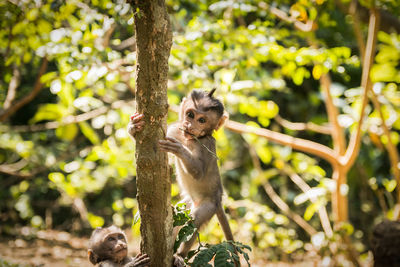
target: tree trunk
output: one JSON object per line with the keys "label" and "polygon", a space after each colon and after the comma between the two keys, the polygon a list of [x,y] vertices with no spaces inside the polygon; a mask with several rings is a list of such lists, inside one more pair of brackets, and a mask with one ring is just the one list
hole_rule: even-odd
{"label": "tree trunk", "polygon": [[145,125],[142,131],[136,136],[137,184],[137,196],[141,220],[141,251],[148,254],[152,260],[150,266],[171,266],[173,250],[172,229],[172,211],[170,199],[170,188],[171,184],[169,172],[167,153],[159,151],[158,140],[164,139],[166,130],[166,118],[168,110],[167,89],[168,59],[172,42],[172,34],[167,11],[163,0],[155,1],[145,1],[135,0],[132,5],[135,13],[135,30],[137,50],[136,79],[136,92],[137,112],[144,114]]}

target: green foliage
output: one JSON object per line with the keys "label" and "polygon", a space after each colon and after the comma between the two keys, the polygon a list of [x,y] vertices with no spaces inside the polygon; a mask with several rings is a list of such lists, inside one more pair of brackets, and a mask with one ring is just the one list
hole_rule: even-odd
{"label": "green foliage", "polygon": [[240,242],[226,241],[216,245],[212,245],[206,244],[205,246],[201,246],[196,250],[188,252],[188,259],[193,258],[193,261],[188,263],[188,265],[193,267],[206,266],[214,266],[209,263],[213,260],[215,266],[235,266],[235,261],[239,261],[239,255],[243,256],[249,266],[250,266],[248,253],[244,250],[252,251],[249,246],[241,244]]}
{"label": "green foliage", "polygon": [[0,259],[0,266],[3,267],[23,267],[28,265],[14,264],[2,259]]}
{"label": "green foliage", "polygon": [[[125,132],[129,117],[134,111],[134,97],[136,52],[133,45],[123,46],[131,41],[134,33],[133,16],[135,12],[125,1],[28,1],[0,1],[0,72],[0,117],[14,80],[17,85],[13,106],[32,92],[38,79],[43,86],[36,97],[2,122],[0,129],[0,225],[0,233],[13,234],[16,227],[27,225],[37,228],[54,227],[80,231],[88,225],[94,227],[112,223],[122,226],[135,225],[140,219],[136,202],[134,143]],[[324,126],[329,121],[320,84],[321,75],[329,73],[332,80],[330,92],[339,111],[339,124],[346,129],[346,138],[354,129],[358,119],[362,96],[360,81],[362,70],[359,47],[353,31],[354,21],[331,0],[273,1],[246,0],[236,1],[205,0],[194,2],[183,0],[167,0],[167,4],[174,33],[173,44],[169,61],[169,104],[178,105],[182,97],[192,89],[217,87],[216,96],[222,100],[232,120],[332,146],[331,136],[309,130],[299,131],[283,126],[280,117],[293,122],[307,122]],[[367,252],[371,223],[393,215],[397,183],[394,179],[385,148],[389,141],[387,136],[382,135],[381,113],[369,104],[361,151],[348,177],[348,187],[343,188],[349,199],[350,223],[328,237],[321,225],[318,210],[326,209],[332,224],[331,194],[335,188],[331,167],[322,160],[270,142],[254,135],[240,135],[222,129],[215,133],[221,175],[228,198],[225,202],[236,239],[252,246],[255,254],[260,253],[267,260],[305,260],[311,252],[327,258],[340,257],[347,251],[339,250],[335,256],[329,250],[331,244],[339,246],[342,234],[350,234],[357,250],[362,253]],[[382,106],[381,112],[390,131],[390,141],[397,147],[399,143],[400,117],[399,34],[379,31],[376,55],[370,77],[374,83],[373,90]],[[230,265],[234,257],[231,242],[215,245],[201,246],[191,258],[206,266],[214,256],[214,264]],[[264,191],[268,182],[293,213],[301,215],[318,233],[311,237],[279,209]],[[187,210],[179,204],[175,209],[174,225],[182,227],[175,248],[193,234],[195,230]],[[212,220],[199,235],[204,242],[219,243],[223,236],[216,220]],[[400,12],[398,1],[373,1],[378,8],[399,18]],[[294,22],[305,24],[312,20],[317,27],[309,32],[298,31]],[[280,19],[272,13],[273,8],[283,11],[290,19]],[[78,210],[77,200],[82,200],[87,211],[87,222],[82,222],[86,210]],[[47,69],[39,77],[39,69],[45,57],[49,62]],[[293,180],[294,173],[306,184],[306,190]],[[367,35],[367,23],[360,21],[362,34]],[[178,190],[174,183],[172,200],[178,200]],[[169,123],[177,120],[177,114],[169,112]],[[372,1],[359,1],[363,7],[369,7]],[[247,248],[235,243],[244,256]],[[352,1],[339,1],[345,6]]]}
{"label": "green foliage", "polygon": [[186,204],[182,203],[178,203],[174,208],[173,219],[173,226],[175,227],[182,226],[179,230],[178,234],[174,243],[174,252],[178,252],[177,251],[180,245],[184,242],[189,241],[196,232],[197,229],[192,218],[190,214],[190,210],[186,209]]}

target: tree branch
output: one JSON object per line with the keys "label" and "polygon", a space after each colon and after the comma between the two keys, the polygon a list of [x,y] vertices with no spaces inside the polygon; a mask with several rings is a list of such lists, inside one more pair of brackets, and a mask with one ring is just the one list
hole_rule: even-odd
{"label": "tree branch", "polygon": [[224,127],[234,132],[241,133],[248,133],[263,137],[273,142],[292,147],[292,148],[303,152],[312,154],[319,157],[323,158],[334,166],[338,165],[338,163],[335,151],[326,146],[320,144],[315,142],[299,138],[297,138],[284,134],[272,131],[267,129],[254,127],[230,120],[228,120]]}
{"label": "tree branch", "polygon": [[370,91],[371,99],[376,110],[378,110],[381,120],[381,125],[383,129],[384,134],[387,138],[386,148],[388,152],[392,168],[392,172],[397,182],[397,188],[396,186],[397,194],[397,202],[399,205],[400,201],[400,183],[399,154],[397,149],[393,143],[391,136],[390,131],[386,123],[385,118],[383,114],[381,105],[376,96],[374,91],[372,90]]}
{"label": "tree branch", "polygon": [[360,18],[358,13],[357,12],[357,5],[358,1],[357,0],[353,0],[351,4],[348,13],[352,16],[353,20],[353,27],[356,38],[360,52],[361,61],[363,61],[365,57],[365,44],[362,32],[360,25]]}
{"label": "tree branch", "polygon": [[289,23],[291,23],[299,30],[303,32],[309,32],[313,31],[317,28],[317,24],[313,21],[309,20],[305,23],[299,21],[294,18],[288,16],[287,13],[277,8],[269,6],[269,5],[264,2],[259,2],[259,7],[265,10],[269,10],[274,15],[280,19]]}
{"label": "tree branch", "polygon": [[379,26],[379,12],[375,9],[371,9],[371,13],[368,33],[368,37],[363,69],[362,76],[361,86],[364,90],[364,93],[362,101],[362,105],[358,125],[356,130],[351,136],[350,142],[348,147],[344,156],[340,158],[340,162],[345,168],[347,170],[352,166],[359,152],[361,140],[362,132],[362,125],[363,123],[365,110],[368,102],[368,93],[371,89],[372,85],[369,75],[373,63],[375,52],[376,47],[377,33]]}
{"label": "tree branch", "polygon": [[15,98],[16,94],[16,89],[18,88],[20,81],[20,72],[17,66],[14,66],[13,69],[13,75],[9,84],[9,85],[6,98],[3,105],[3,109],[6,110],[10,107]]}
{"label": "tree branch", "polygon": [[329,126],[324,126],[316,124],[311,122],[303,123],[297,123],[299,122],[294,123],[282,118],[278,113],[275,117],[276,122],[277,122],[282,126],[288,129],[296,131],[302,131],[307,130],[312,131],[323,134],[331,134],[331,127]]}
{"label": "tree branch", "polygon": [[[326,236],[331,237],[333,236],[333,231],[330,222],[328,214],[326,209],[325,206],[321,206],[318,210],[319,217],[321,222],[321,225],[326,235]],[[290,168],[290,170],[286,171],[285,168],[283,170],[296,185],[305,193],[311,190],[311,187],[296,173]],[[308,199],[313,203],[317,202],[317,198],[312,196]]]}
{"label": "tree branch", "polygon": [[346,143],[344,134],[343,130],[338,121],[338,116],[339,112],[337,107],[334,105],[331,93],[330,92],[331,84],[331,80],[329,74],[323,74],[320,79],[320,81],[323,93],[325,96],[325,104],[327,111],[330,124],[332,127],[331,136],[332,134],[334,150],[336,151],[338,155],[343,155],[345,151],[346,147]]}
{"label": "tree branch", "polygon": [[42,61],[36,81],[33,89],[29,94],[7,109],[3,110],[1,114],[0,115],[0,120],[1,122],[6,120],[6,119],[12,115],[22,107],[28,103],[33,100],[40,91],[41,90],[43,85],[40,80],[41,76],[46,72],[48,64],[48,60],[45,56]]}
{"label": "tree branch", "polygon": [[[383,116],[381,105],[376,96],[375,92],[372,89],[370,96],[373,104],[376,110],[378,110],[381,120],[383,130],[388,139],[386,146],[389,156],[392,168],[392,171],[398,185],[397,188],[397,201],[400,202],[400,171],[398,166],[399,162],[399,154],[391,139],[390,131],[385,121],[384,114]],[[360,22],[359,16],[357,12],[357,1],[353,0],[349,12],[353,16],[354,22],[354,29],[360,51],[362,58],[364,58],[365,52],[365,44],[362,37],[362,33],[359,24],[359,20]]]}
{"label": "tree branch", "polygon": [[126,39],[121,42],[120,44],[116,45],[110,44],[110,46],[113,50],[117,50],[120,51],[125,49],[128,48],[132,51],[135,51],[136,49],[136,37],[134,36],[131,37]]}

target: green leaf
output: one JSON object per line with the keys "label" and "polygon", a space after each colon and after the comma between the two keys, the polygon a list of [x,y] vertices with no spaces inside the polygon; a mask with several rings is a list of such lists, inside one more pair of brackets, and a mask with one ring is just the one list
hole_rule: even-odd
{"label": "green leaf", "polygon": [[41,83],[48,85],[56,76],[57,78],[57,72],[49,72],[47,73],[43,75],[42,75],[40,79]]}
{"label": "green leaf", "polygon": [[193,222],[194,221],[190,221],[187,223],[180,229],[177,237],[174,244],[174,252],[176,252],[179,247],[181,243],[189,241],[196,232],[197,229]]}
{"label": "green leaf", "polygon": [[78,128],[76,124],[67,124],[69,125],[61,126],[56,129],[56,136],[62,140],[71,141],[75,138],[78,133]]}
{"label": "green leaf", "polygon": [[52,172],[54,173],[50,173],[48,177],[50,181],[54,182],[55,184],[59,184],[64,182],[65,181],[65,177],[64,174],[63,174],[59,172]]}
{"label": "green leaf", "polygon": [[232,262],[227,261],[230,260],[230,255],[227,250],[221,248],[216,252],[215,256],[214,261],[215,266],[234,266],[234,263]]}
{"label": "green leaf", "polygon": [[307,208],[304,214],[304,219],[307,221],[309,221],[318,209],[322,206],[322,202],[321,201],[317,201],[315,202],[310,204]]}
{"label": "green leaf", "polygon": [[80,122],[79,124],[81,131],[84,135],[84,136],[88,138],[88,139],[93,145],[97,145],[100,144],[100,139],[98,135],[97,134],[87,122]]}
{"label": "green leaf", "polygon": [[95,215],[89,212],[88,215],[88,220],[92,228],[101,227],[104,225],[104,219],[102,217],[98,216]]}
{"label": "green leaf", "polygon": [[257,154],[263,162],[267,164],[271,162],[272,156],[271,152],[268,146],[260,146],[256,148],[256,152]]}
{"label": "green leaf", "polygon": [[374,66],[371,69],[370,76],[372,81],[374,82],[378,82],[380,81],[385,82],[396,81],[396,77],[398,74],[398,72],[396,68],[396,64],[394,64],[390,62],[386,62],[386,63],[372,65]]}
{"label": "green leaf", "polygon": [[195,267],[212,266],[210,263],[209,265],[209,263],[214,256],[215,254],[216,253],[212,250],[214,249],[206,249],[202,250],[198,253],[190,266]]}
{"label": "green leaf", "polygon": [[186,204],[184,203],[179,203],[174,207],[173,216],[173,226],[179,226],[183,225],[191,220],[192,220],[192,218],[190,214],[190,210],[188,209],[186,209]]}
{"label": "green leaf", "polygon": [[141,219],[139,209],[135,214],[134,216],[133,225],[136,225]]}
{"label": "green leaf", "polygon": [[383,182],[383,184],[388,192],[393,192],[397,185],[397,184],[396,180],[392,180],[384,179]]}
{"label": "green leaf", "polygon": [[68,113],[66,108],[63,106],[59,104],[46,104],[41,106],[40,107],[38,111],[37,111],[35,115],[30,121],[30,123],[34,123],[45,120],[53,121],[54,120],[58,121],[65,116],[63,115]]}

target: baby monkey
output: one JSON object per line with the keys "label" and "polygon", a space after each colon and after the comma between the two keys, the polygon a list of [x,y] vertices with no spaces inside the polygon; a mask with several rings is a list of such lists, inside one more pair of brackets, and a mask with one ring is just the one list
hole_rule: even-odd
{"label": "baby monkey", "polygon": [[113,225],[106,228],[98,227],[93,231],[89,242],[88,257],[91,263],[94,265],[98,264],[99,267],[142,267],[147,266],[150,262],[150,258],[145,254],[139,254],[135,257],[131,257],[127,256],[128,251],[126,235],[121,229]]}
{"label": "baby monkey", "polygon": [[[223,124],[227,117],[224,113],[224,106],[220,101],[213,97],[214,89],[209,92],[194,90],[186,97],[181,101],[179,116],[179,121],[169,126],[167,132],[165,140],[160,140],[159,143],[161,150],[172,153],[176,156],[175,162],[177,179],[184,201],[191,206],[192,215],[194,219],[194,223],[198,229],[208,221],[216,213],[224,233],[227,240],[233,240],[233,236],[226,216],[221,203],[223,191],[217,160],[216,151],[216,141],[212,135],[214,130],[218,130]],[[128,132],[133,136],[144,127],[143,114],[135,113],[131,118],[130,124],[128,126]],[[179,256],[185,257],[196,239],[196,233],[190,240],[182,244],[178,251]]]}

